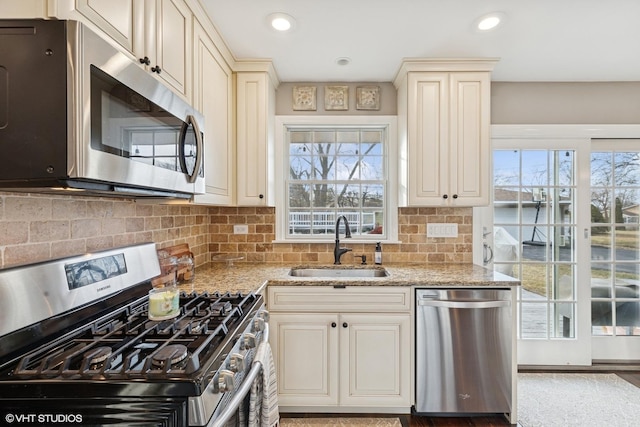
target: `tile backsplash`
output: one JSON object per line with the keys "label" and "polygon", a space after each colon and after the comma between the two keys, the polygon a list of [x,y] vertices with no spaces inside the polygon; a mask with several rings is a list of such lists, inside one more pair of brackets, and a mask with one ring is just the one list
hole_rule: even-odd
{"label": "tile backsplash", "polygon": [[[0,267],[23,264],[149,241],[156,242],[159,248],[187,242],[196,258],[196,265],[203,265],[211,260],[211,256],[220,253],[237,253],[244,256],[246,262],[305,263],[333,263],[333,243],[275,243],[275,208],[261,207],[218,207],[154,204],[121,199],[37,195],[16,193],[0,193]],[[383,243],[383,262],[414,262],[425,263],[472,262],[472,208],[399,208],[399,243]],[[458,223],[458,238],[426,238],[426,223]],[[368,263],[372,263],[375,244],[349,243],[353,251],[343,256],[343,264],[360,263],[353,255],[367,255]],[[237,224],[248,224],[248,234],[234,234],[233,227]]]}

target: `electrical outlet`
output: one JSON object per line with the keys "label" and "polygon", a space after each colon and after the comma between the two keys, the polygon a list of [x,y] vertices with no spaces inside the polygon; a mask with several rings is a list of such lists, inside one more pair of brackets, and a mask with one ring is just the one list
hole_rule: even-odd
{"label": "electrical outlet", "polygon": [[244,224],[240,225],[234,225],[234,234],[248,234],[248,225]]}
{"label": "electrical outlet", "polygon": [[454,238],[458,237],[458,223],[431,223],[427,225],[427,237],[440,238]]}

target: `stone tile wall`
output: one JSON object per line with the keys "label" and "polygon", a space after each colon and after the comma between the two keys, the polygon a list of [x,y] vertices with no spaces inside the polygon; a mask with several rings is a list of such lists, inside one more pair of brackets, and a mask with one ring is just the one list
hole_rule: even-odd
{"label": "stone tile wall", "polygon": [[209,261],[208,208],[200,206],[147,204],[124,199],[90,198],[61,196],[27,195],[16,193],[0,193],[0,267],[4,267],[81,254],[91,251],[107,249],[136,243],[156,242],[159,248],[187,242],[196,258],[196,264],[200,265]]}
{"label": "stone tile wall", "polygon": [[[246,262],[303,263],[333,263],[333,243],[275,243],[275,208],[251,207],[217,207],[153,204],[121,199],[36,195],[16,193],[0,193],[0,268],[79,254],[142,242],[156,242],[159,248],[187,242],[196,257],[196,266],[211,262],[211,256],[220,253],[237,253],[244,256]],[[399,244],[383,243],[383,262],[427,262],[431,263],[472,262],[472,210],[468,208],[399,208]],[[459,237],[454,239],[426,238],[426,224],[430,222],[454,222],[459,224]],[[343,264],[360,263],[353,255],[366,255],[370,264],[373,260],[374,244],[351,243],[344,241],[353,251],[343,256]],[[249,234],[233,234],[234,224],[248,224]]]}
{"label": "stone tile wall", "polygon": [[[272,243],[275,238],[275,208],[228,208],[210,208],[211,220],[210,229],[211,237],[210,250],[211,254],[222,253],[237,253],[245,257],[245,261],[256,262],[300,263],[333,263],[334,243]],[[399,239],[401,243],[395,244],[383,243],[383,262],[451,263],[455,262],[472,263],[472,208],[399,208]],[[458,223],[458,238],[426,238],[426,223],[443,223]],[[343,244],[353,249],[342,258],[344,264],[361,262],[352,255],[366,255],[369,263],[373,262],[375,244],[351,243],[346,239]],[[233,234],[233,224],[248,224],[249,234]]]}

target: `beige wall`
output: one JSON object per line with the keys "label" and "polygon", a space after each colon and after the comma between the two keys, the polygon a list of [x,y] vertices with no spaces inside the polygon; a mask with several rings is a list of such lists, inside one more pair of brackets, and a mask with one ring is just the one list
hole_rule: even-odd
{"label": "beige wall", "polygon": [[496,124],[640,124],[640,82],[564,82],[560,83],[542,82],[514,83],[510,82],[492,82],[491,97],[491,123]]}
{"label": "beige wall", "polygon": [[[310,83],[281,83],[276,92],[276,115],[393,115],[397,114],[396,90],[393,84],[389,82],[381,82],[373,83],[369,82],[363,83],[314,82]],[[325,110],[324,105],[324,99],[325,87],[331,85],[340,85],[349,86],[349,109],[342,111]],[[380,110],[356,110],[356,87],[366,85],[380,86]],[[293,111],[293,86],[316,86],[316,111]]]}

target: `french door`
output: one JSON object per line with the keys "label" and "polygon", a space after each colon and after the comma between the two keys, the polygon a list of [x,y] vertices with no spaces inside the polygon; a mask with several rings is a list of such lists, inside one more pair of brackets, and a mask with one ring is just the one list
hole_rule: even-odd
{"label": "french door", "polygon": [[493,150],[494,190],[492,207],[477,217],[483,226],[485,265],[522,280],[522,286],[518,291],[518,363],[522,365],[589,365],[594,361],[637,361],[640,357],[640,139],[630,139],[626,135],[640,134],[638,126],[609,127],[604,133],[623,134],[623,139],[594,138],[588,135],[593,128],[551,127],[549,135],[517,138],[494,131]]}
{"label": "french door", "polygon": [[520,279],[522,283],[517,298],[518,363],[528,365],[548,364],[557,365],[587,365],[591,363],[590,348],[590,328],[582,326],[588,317],[588,305],[586,291],[581,289],[588,271],[588,224],[578,213],[588,208],[588,192],[579,171],[588,165],[588,159],[580,149],[580,141],[572,140],[494,140],[493,162],[494,178],[493,203],[493,266],[495,270]]}
{"label": "french door", "polygon": [[640,209],[640,139],[599,139],[592,141],[590,186],[591,190],[591,258],[590,263],[591,307],[591,327],[593,338],[593,360],[615,361],[633,359],[640,360],[640,233],[639,227]]}

